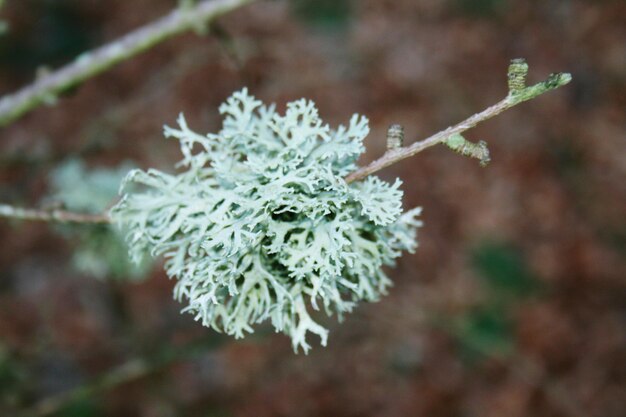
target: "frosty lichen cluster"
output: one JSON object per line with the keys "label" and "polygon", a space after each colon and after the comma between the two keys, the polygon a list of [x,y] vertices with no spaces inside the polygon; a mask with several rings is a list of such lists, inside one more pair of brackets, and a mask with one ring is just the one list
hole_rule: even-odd
{"label": "frosty lichen cluster", "polygon": [[329,332],[313,319],[315,309],[340,316],[351,311],[360,300],[375,301],[391,285],[381,266],[392,264],[402,251],[415,249],[418,208],[402,214],[400,181],[389,184],[375,177],[349,184],[342,178],[356,169],[356,160],[364,150],[363,140],[369,131],[367,118],[355,114],[347,125],[334,130],[323,124],[313,103],[304,99],[289,103],[285,115],[277,113],[274,106],[264,106],[244,89],[234,94],[219,108],[224,120],[222,129],[216,134],[201,135],[189,129],[183,115],[179,117],[177,129],[165,127],[165,135],[179,140],[183,156],[180,173],[170,174],[153,169],[130,171],[122,186],[123,198],[111,211],[112,219],[124,228],[134,260],[139,260],[146,254],[165,257],[167,275],[176,279],[175,298],[188,304],[183,310],[191,313],[205,325],[240,338],[252,331],[255,324],[269,320],[275,329],[291,336],[294,349],[308,351],[307,332],[317,334],[324,346]]}

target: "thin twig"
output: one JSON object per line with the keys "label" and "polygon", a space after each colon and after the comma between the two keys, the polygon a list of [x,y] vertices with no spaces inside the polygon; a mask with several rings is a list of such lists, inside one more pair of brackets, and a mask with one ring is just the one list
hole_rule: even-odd
{"label": "thin twig", "polygon": [[79,213],[56,209],[48,210],[40,209],[20,208],[4,204],[0,204],[0,217],[13,218],[23,220],[69,223],[79,223],[102,224],[110,223],[112,219],[106,214],[95,214]]}
{"label": "thin twig", "polygon": [[432,146],[439,144],[454,134],[461,133],[475,126],[479,123],[489,119],[516,105],[508,97],[498,103],[482,111],[455,125],[437,133],[423,140],[414,143],[405,147],[389,150],[381,157],[375,160],[366,166],[362,167],[348,175],[345,179],[348,183],[362,179],[378,171],[399,161],[412,156]]}
{"label": "thin twig", "polygon": [[56,95],[84,81],[89,78],[101,73],[118,63],[132,57],[173,36],[192,30],[196,30],[204,24],[232,10],[249,3],[255,0],[214,0],[200,2],[194,6],[175,10],[169,14],[126,35],[117,40],[80,56],[73,62],[53,72],[38,79],[32,84],[27,86],[13,94],[0,98],[0,126],[5,126],[29,111],[44,103],[54,102]]}
{"label": "thin twig", "polygon": [[440,143],[444,142],[453,135],[462,133],[516,105],[529,100],[551,90],[567,84],[571,79],[571,75],[566,73],[558,74],[553,74],[544,81],[529,87],[523,86],[528,68],[523,60],[515,59],[509,68],[509,80],[516,79],[516,84],[509,84],[509,93],[506,98],[494,105],[476,114],[457,124],[435,134],[423,140],[414,143],[408,146],[389,150],[381,157],[348,175],[345,179],[348,183],[362,179],[384,168]]}
{"label": "thin twig", "polygon": [[[348,175],[344,180],[348,183],[360,180],[386,167],[418,153],[432,146],[445,142],[450,138],[474,127],[478,124],[495,116],[516,105],[534,98],[544,93],[565,85],[571,81],[571,75],[566,73],[551,74],[546,80],[531,86],[526,86],[525,83],[528,67],[525,61],[521,59],[513,59],[508,71],[509,87],[509,93],[503,100],[457,124],[435,134],[426,139],[416,142],[409,146],[389,149],[382,157]],[[56,210],[46,211],[27,209],[20,209],[6,205],[0,205],[0,216],[33,220],[90,223],[107,223],[111,221],[107,214],[96,215],[82,214]]]}

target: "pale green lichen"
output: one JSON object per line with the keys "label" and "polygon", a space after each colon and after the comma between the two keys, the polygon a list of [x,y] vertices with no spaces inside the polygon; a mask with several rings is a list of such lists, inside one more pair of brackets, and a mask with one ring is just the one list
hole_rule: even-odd
{"label": "pale green lichen", "polygon": [[[128,256],[128,247],[119,231],[107,225],[91,225],[87,227],[73,227],[61,226],[56,229],[69,240],[77,243],[72,259],[72,265],[80,272],[101,279],[139,280],[145,277],[150,268],[150,263],[147,259],[139,263],[131,262]],[[50,173],[51,189],[47,204],[61,205],[65,209],[86,213],[98,214],[108,209],[116,198],[120,182],[133,166],[129,162],[113,168],[87,168],[81,160],[71,159],[64,162]]]}
{"label": "pale green lichen", "polygon": [[320,120],[315,104],[304,99],[289,103],[285,115],[277,113],[274,106],[264,106],[244,89],[231,97],[219,108],[224,120],[222,129],[216,134],[200,135],[189,129],[181,114],[178,129],[165,127],[165,136],[179,139],[183,158],[179,165],[184,170],[174,175],[152,169],[131,171],[123,183],[123,199],[111,210],[111,217],[125,231],[133,259],[140,260],[147,252],[153,256],[164,255],[167,274],[176,279],[175,298],[188,303],[184,310],[191,313],[205,325],[238,337],[252,331],[255,324],[269,320],[276,330],[291,336],[294,349],[308,351],[307,332],[317,334],[324,346],[329,332],[312,318],[313,309],[340,316],[351,311],[358,302],[378,300],[391,283],[381,266],[391,264],[405,250],[414,251],[420,208],[402,214],[400,180],[391,185],[375,177],[349,184],[343,178],[356,169],[356,160],[364,150],[363,140],[369,131],[367,118],[355,114],[347,125],[334,130]]}

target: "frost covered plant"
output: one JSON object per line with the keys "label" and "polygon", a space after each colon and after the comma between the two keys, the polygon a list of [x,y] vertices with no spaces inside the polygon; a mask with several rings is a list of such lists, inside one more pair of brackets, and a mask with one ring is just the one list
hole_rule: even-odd
{"label": "frost covered plant", "polygon": [[139,262],[146,254],[165,257],[167,275],[176,279],[175,298],[189,304],[184,309],[205,325],[239,338],[252,331],[255,324],[269,320],[276,330],[291,336],[294,349],[308,351],[307,332],[315,333],[326,344],[328,331],[312,318],[312,311],[321,309],[340,318],[360,301],[376,301],[391,284],[381,267],[391,264],[402,252],[415,250],[419,208],[402,213],[400,181],[390,184],[371,176],[360,182],[347,183],[343,178],[356,169],[356,160],[364,150],[363,139],[369,132],[368,119],[354,114],[348,125],[332,129],[321,121],[314,103],[303,99],[288,104],[285,115],[277,113],[274,106],[264,106],[244,89],[234,94],[219,109],[225,120],[218,134],[201,135],[189,129],[183,115],[178,118],[179,129],[165,127],[165,136],[179,139],[183,157],[178,174],[168,174],[154,169],[130,171],[122,186],[123,198],[111,211],[111,218],[125,231],[132,258]]}

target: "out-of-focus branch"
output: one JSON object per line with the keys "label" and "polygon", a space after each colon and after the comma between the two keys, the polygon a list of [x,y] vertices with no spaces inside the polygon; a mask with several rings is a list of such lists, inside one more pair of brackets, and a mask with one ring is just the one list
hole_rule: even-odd
{"label": "out-of-focus branch", "polygon": [[416,142],[408,146],[389,150],[381,157],[375,160],[366,166],[358,169],[345,178],[348,183],[362,179],[384,168],[420,152],[432,146],[445,142],[450,138],[474,127],[478,124],[491,118],[521,103],[534,98],[546,92],[562,86],[571,81],[571,75],[566,73],[552,74],[544,81],[528,87],[525,86],[525,82],[528,66],[523,59],[516,59],[511,61],[508,74],[509,84],[509,93],[506,98],[494,105],[476,114],[457,124],[435,134],[421,141]]}
{"label": "out-of-focus branch", "polygon": [[19,415],[21,417],[41,417],[50,415],[58,411],[68,404],[81,399],[87,398],[95,393],[103,392],[115,387],[141,378],[158,368],[150,365],[145,359],[134,359],[118,367],[113,369],[91,384],[78,387],[72,390],[44,399],[38,403],[31,409]]}
{"label": "out-of-focus branch", "polygon": [[161,18],[134,31],[113,42],[81,55],[73,62],[38,79],[32,84],[12,94],[0,98],[0,126],[5,126],[29,111],[44,103],[54,102],[56,95],[92,77],[105,71],[116,64],[130,58],[175,35],[192,30],[196,30],[204,24],[230,11],[247,4],[255,0],[206,0],[189,7],[182,7]]}
{"label": "out-of-focus branch", "polygon": [[67,405],[79,400],[95,396],[150,375],[164,369],[173,364],[182,361],[195,359],[214,350],[224,343],[225,339],[218,335],[213,334],[192,340],[181,346],[175,346],[168,345],[158,350],[149,357],[142,357],[136,358],[106,372],[96,379],[68,391],[57,394],[41,400],[28,409],[16,415],[20,417],[43,417],[57,412]]}
{"label": "out-of-focus branch", "polygon": [[54,222],[67,223],[80,223],[103,224],[112,222],[107,214],[95,214],[79,213],[55,209],[50,210],[22,208],[4,204],[0,204],[0,217],[13,218],[23,220]]}

